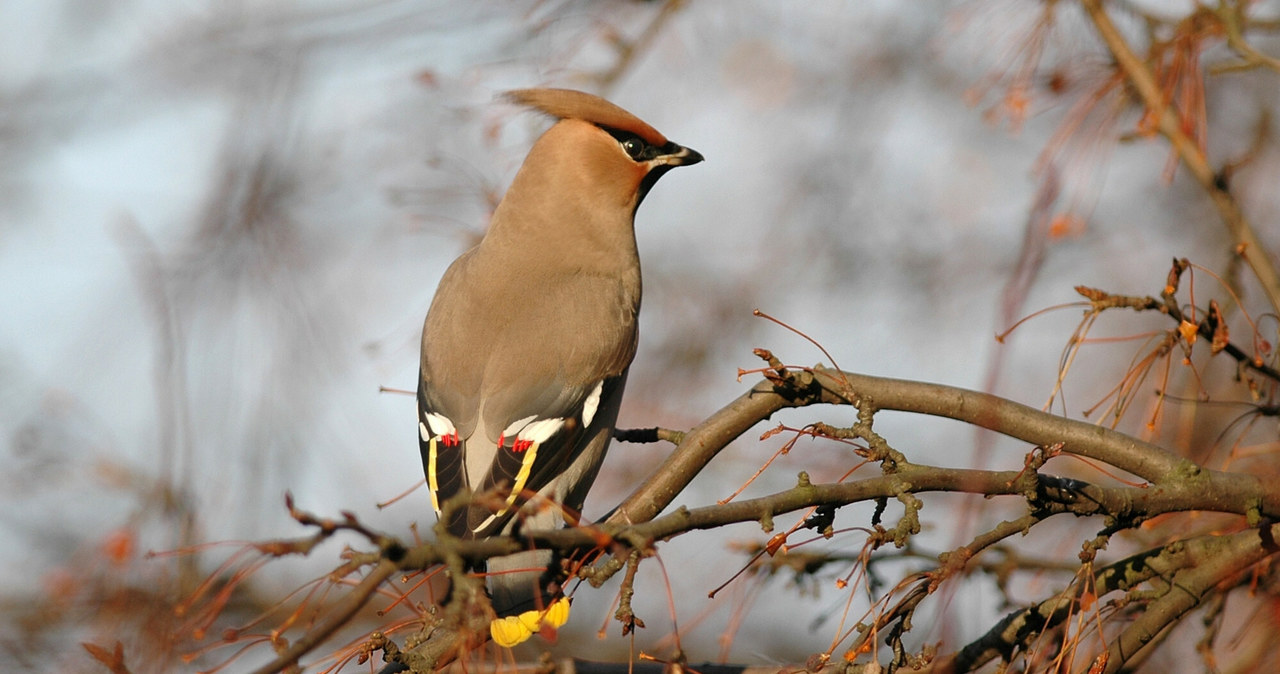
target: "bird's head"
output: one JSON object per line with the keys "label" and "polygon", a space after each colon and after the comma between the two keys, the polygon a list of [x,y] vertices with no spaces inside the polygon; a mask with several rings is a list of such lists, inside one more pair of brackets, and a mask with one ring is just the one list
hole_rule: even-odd
{"label": "bird's head", "polygon": [[596,203],[596,207],[623,207],[631,215],[658,179],[671,168],[695,164],[704,160],[698,152],[670,141],[650,125],[615,104],[596,96],[573,90],[546,88],[510,91],[504,96],[509,101],[535,109],[557,119],[557,123],[542,136],[531,150],[522,170],[555,185],[546,189],[567,190]]}

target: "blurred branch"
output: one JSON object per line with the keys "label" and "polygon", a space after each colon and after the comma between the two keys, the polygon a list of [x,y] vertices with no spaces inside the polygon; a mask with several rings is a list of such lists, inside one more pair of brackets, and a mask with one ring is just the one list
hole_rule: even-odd
{"label": "blurred branch", "polygon": [[1280,313],[1280,273],[1230,190],[1226,180],[1211,167],[1206,156],[1192,139],[1183,131],[1184,125],[1176,110],[1168,104],[1152,71],[1134,52],[1103,7],[1103,0],[1082,0],[1082,4],[1104,42],[1147,109],[1157,116],[1159,132],[1168,140],[1184,164],[1210,196],[1235,243],[1235,254],[1246,261],[1258,279],[1272,308]]}
{"label": "blurred branch", "polygon": [[[184,547],[195,543],[195,514],[191,507],[193,454],[192,423],[189,379],[186,367],[187,343],[178,309],[174,303],[162,256],[155,243],[133,218],[122,218],[117,225],[114,235],[127,260],[139,293],[148,309],[154,330],[155,348],[152,376],[154,382],[158,443],[157,478],[145,498],[178,521],[175,547]],[[179,587],[189,588],[198,581],[195,559],[183,558],[179,563]]]}
{"label": "blurred branch", "polygon": [[[1105,668],[1097,671],[1111,673],[1120,671],[1146,643],[1198,605],[1208,594],[1243,571],[1280,551],[1275,545],[1275,536],[1280,534],[1280,525],[1267,524],[1261,528],[1220,536],[1204,536],[1178,541],[1158,549],[1146,551],[1106,566],[1093,577],[1093,593],[1099,597],[1115,591],[1132,592],[1144,582],[1163,579],[1165,587],[1110,645],[1104,657]],[[949,674],[974,671],[999,657],[1007,662],[1016,650],[1026,648],[1045,631],[1062,623],[1078,609],[1082,589],[1078,584],[1033,606],[1008,615],[984,635],[954,654],[939,658],[926,672],[930,674]]]}
{"label": "blurred branch", "polygon": [[1250,2],[1223,2],[1213,11],[1221,21],[1229,46],[1241,56],[1242,62],[1235,64],[1228,64],[1227,68],[1235,69],[1262,66],[1280,73],[1280,60],[1270,56],[1254,48],[1244,37],[1245,29],[1259,27],[1245,15]]}
{"label": "blurred branch", "polygon": [[613,67],[597,76],[598,84],[602,90],[608,91],[621,79],[634,63],[637,57],[648,48],[667,24],[685,5],[685,0],[664,0],[662,5],[637,38],[629,40],[619,38],[614,41],[614,47],[618,55],[617,63]]}

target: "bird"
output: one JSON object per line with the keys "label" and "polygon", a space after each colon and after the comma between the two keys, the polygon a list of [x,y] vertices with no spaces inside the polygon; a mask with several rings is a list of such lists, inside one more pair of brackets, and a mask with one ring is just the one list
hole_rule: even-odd
{"label": "bird", "polygon": [[[671,169],[703,162],[702,154],[671,141],[637,116],[598,96],[570,89],[538,88],[505,92],[505,100],[552,117],[554,123],[536,140],[492,216],[482,239],[447,267],[424,320],[418,388],[419,444],[433,508],[451,536],[474,539],[575,525],[610,441],[630,366],[637,349],[642,284],[634,221],[636,210],[659,178]],[[495,643],[510,648],[546,627],[558,627],[568,619],[569,605],[560,587],[565,577],[551,550],[529,550],[487,561],[486,583],[494,614],[489,630]],[[460,505],[450,499],[468,493],[476,497]]]}

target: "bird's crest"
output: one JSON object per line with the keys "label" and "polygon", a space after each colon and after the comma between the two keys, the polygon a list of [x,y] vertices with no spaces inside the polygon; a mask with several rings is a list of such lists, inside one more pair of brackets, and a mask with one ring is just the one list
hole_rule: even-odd
{"label": "bird's crest", "polygon": [[648,144],[659,147],[665,146],[668,141],[661,133],[628,111],[602,98],[575,90],[552,88],[510,90],[502,96],[512,103],[533,108],[558,119],[577,119],[606,128],[634,133]]}

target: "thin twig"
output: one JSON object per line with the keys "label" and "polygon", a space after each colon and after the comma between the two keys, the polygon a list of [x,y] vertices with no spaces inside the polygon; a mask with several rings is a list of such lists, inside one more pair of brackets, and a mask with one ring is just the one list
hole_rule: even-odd
{"label": "thin twig", "polygon": [[281,653],[271,662],[255,670],[253,674],[272,674],[283,671],[295,663],[303,656],[318,646],[340,628],[344,627],[359,610],[364,607],[381,586],[386,581],[399,571],[399,565],[389,560],[384,559],[356,586],[337,603],[324,619]]}
{"label": "thin twig", "polygon": [[1133,51],[1104,8],[1102,0],[1082,0],[1083,6],[1119,66],[1128,78],[1148,109],[1158,117],[1158,130],[1167,139],[1190,172],[1209,194],[1235,243],[1235,252],[1247,262],[1257,277],[1270,305],[1280,313],[1280,274],[1243,212],[1238,202],[1221,180],[1195,142],[1182,131],[1182,124],[1176,110],[1164,102],[1164,97],[1154,76],[1147,66]]}

